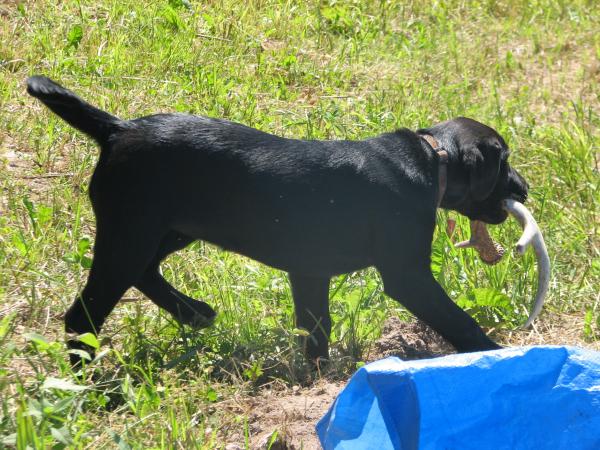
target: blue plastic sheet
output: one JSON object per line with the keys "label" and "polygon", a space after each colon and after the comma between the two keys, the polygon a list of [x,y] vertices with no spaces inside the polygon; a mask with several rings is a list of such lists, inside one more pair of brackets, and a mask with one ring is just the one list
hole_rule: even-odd
{"label": "blue plastic sheet", "polygon": [[531,449],[600,449],[600,353],[571,347],[556,347],[544,346],[506,349],[484,352],[454,355],[434,359],[411,361],[389,358],[367,365],[357,371],[326,414],[315,427],[324,450],[337,449]]}

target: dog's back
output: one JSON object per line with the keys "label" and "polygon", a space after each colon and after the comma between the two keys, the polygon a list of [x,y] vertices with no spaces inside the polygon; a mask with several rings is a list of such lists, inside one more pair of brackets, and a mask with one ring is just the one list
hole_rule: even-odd
{"label": "dog's back", "polygon": [[373,260],[374,236],[385,235],[379,228],[389,222],[390,210],[406,216],[424,215],[429,222],[435,213],[435,186],[431,174],[438,168],[433,155],[423,150],[421,139],[413,132],[405,129],[361,141],[338,140],[328,141],[287,139],[226,120],[183,114],[157,114],[130,120],[122,120],[87,103],[71,92],[46,77],[35,76],[28,79],[28,92],[38,98],[65,121],[94,138],[101,146],[101,156],[91,181],[89,190],[97,220],[103,221],[121,209],[140,216],[151,214],[157,226],[210,242],[284,270],[321,268],[332,273],[341,273],[368,266]]}

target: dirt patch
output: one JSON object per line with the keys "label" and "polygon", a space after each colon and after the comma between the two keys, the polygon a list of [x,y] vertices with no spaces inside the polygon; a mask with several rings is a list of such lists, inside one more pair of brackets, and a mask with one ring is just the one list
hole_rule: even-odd
{"label": "dirt patch", "polygon": [[439,334],[422,322],[416,320],[408,322],[403,321],[396,317],[392,317],[385,322],[382,335],[375,343],[373,350],[368,358],[369,362],[391,356],[396,356],[403,360],[412,360],[430,358],[447,355],[455,352],[452,346],[445,341]]}
{"label": "dirt patch", "polygon": [[[271,449],[280,450],[319,449],[320,447],[314,428],[317,422],[326,412],[347,381],[331,381],[324,377],[308,387],[295,386],[291,388],[280,387],[261,390],[256,396],[244,398],[236,403],[247,418],[250,449],[267,449],[275,432]],[[455,353],[454,349],[437,333],[423,323],[415,320],[406,322],[394,316],[385,323],[381,338],[375,342],[367,360],[372,361],[394,355],[404,360],[410,360],[437,357]],[[583,318],[579,315],[559,314],[548,315],[537,321],[532,329],[503,332],[493,338],[505,346],[546,345],[573,345],[600,350],[600,342],[587,342],[583,334]],[[239,438],[230,435],[226,450],[244,449],[244,434],[240,431]]]}
{"label": "dirt patch", "polygon": [[566,116],[572,115],[574,110],[573,102],[580,102],[583,107],[593,107],[598,104],[597,91],[595,87],[600,79],[600,62],[595,53],[590,35],[589,39],[568,43],[550,42],[538,47],[532,42],[512,42],[499,47],[497,61],[506,61],[509,54],[514,60],[515,67],[507,83],[499,92],[501,104],[510,104],[511,99],[516,98],[525,93],[529,96],[529,111],[536,116],[540,122],[558,123]]}
{"label": "dirt patch", "polygon": [[[317,422],[327,411],[340,391],[345,385],[345,381],[330,381],[326,375],[308,387],[295,386],[291,388],[279,387],[263,389],[256,396],[243,398],[237,405],[248,419],[248,429],[250,449],[267,449],[275,432],[274,443],[270,449],[298,450],[303,449],[316,449],[320,447],[314,428]],[[443,340],[440,335],[421,322],[415,321],[405,322],[394,316],[385,323],[381,338],[377,340],[367,360],[372,361],[390,356],[396,356],[405,360],[429,358],[454,353],[452,347]],[[238,436],[229,437],[230,442],[224,447],[229,450],[244,449],[243,431]]]}
{"label": "dirt patch", "polygon": [[502,345],[511,346],[546,345],[568,345],[581,347],[590,349],[600,351],[600,340],[595,340],[587,339],[583,332],[585,325],[585,319],[583,313],[574,313],[572,314],[562,313],[560,314],[543,314],[541,318],[535,321],[531,329],[525,330],[516,330],[504,332],[498,340]]}
{"label": "dirt patch", "polygon": [[[246,403],[248,410],[248,421],[250,436],[250,447],[254,449],[267,449],[272,437],[276,444],[272,445],[271,449],[316,449],[320,448],[314,429],[315,424],[325,413],[343,386],[343,383],[320,380],[310,387],[306,388],[295,386],[290,389],[282,390],[274,389],[264,392],[258,397],[249,398]],[[231,444],[229,448],[234,449],[236,444]]]}

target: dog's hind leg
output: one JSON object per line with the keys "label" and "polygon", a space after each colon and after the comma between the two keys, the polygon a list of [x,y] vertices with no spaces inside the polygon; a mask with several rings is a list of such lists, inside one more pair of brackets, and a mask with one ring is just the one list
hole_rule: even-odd
{"label": "dog's hind leg", "polygon": [[303,345],[306,356],[313,362],[318,362],[319,358],[328,359],[328,342],[331,331],[331,319],[329,311],[329,284],[330,278],[326,276],[321,277],[300,275],[291,272],[289,275],[295,307],[296,327],[305,329],[311,334],[303,340]]}
{"label": "dog's hind leg", "polygon": [[[85,286],[65,315],[65,328],[67,333],[81,334],[89,332],[98,335],[105,320],[127,289],[133,286],[136,281],[140,278],[152,260],[160,243],[159,233],[140,233],[136,227],[131,222],[124,226],[122,221],[112,220],[98,220],[98,224],[94,250],[94,256],[89,276]],[[93,350],[73,337],[67,342],[70,349],[83,349],[93,354]],[[81,359],[79,355],[71,353],[70,357],[72,365],[78,365]]]}
{"label": "dog's hind leg", "polygon": [[189,245],[194,239],[176,232],[171,231],[164,237],[154,258],[141,277],[134,285],[158,306],[166,310],[180,323],[189,325],[195,328],[203,328],[211,325],[217,313],[205,302],[195,300],[180,292],[168,283],[160,273],[159,268],[160,262],[170,254]]}

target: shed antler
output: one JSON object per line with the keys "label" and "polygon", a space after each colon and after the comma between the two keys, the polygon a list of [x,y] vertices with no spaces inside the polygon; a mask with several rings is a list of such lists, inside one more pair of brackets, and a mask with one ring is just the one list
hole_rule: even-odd
{"label": "shed antler", "polygon": [[[517,253],[523,254],[530,244],[534,249],[538,266],[538,278],[537,289],[531,312],[523,328],[529,328],[543,307],[544,299],[548,289],[551,271],[549,258],[542,234],[534,218],[524,205],[517,201],[507,198],[503,203],[504,208],[517,219],[523,228],[523,232],[516,246]],[[491,239],[484,222],[473,220],[471,224],[471,238],[455,245],[459,248],[475,248],[484,262],[488,264],[495,264],[501,259],[505,252],[501,245]]]}
{"label": "shed antler", "polygon": [[522,255],[530,244],[534,249],[538,266],[538,285],[532,309],[530,313],[529,317],[523,327],[526,328],[531,325],[541,310],[543,305],[545,296],[549,286],[551,271],[549,258],[542,234],[534,218],[524,205],[517,201],[507,198],[504,202],[504,206],[507,211],[517,219],[523,228],[523,232],[516,246],[517,252]]}

